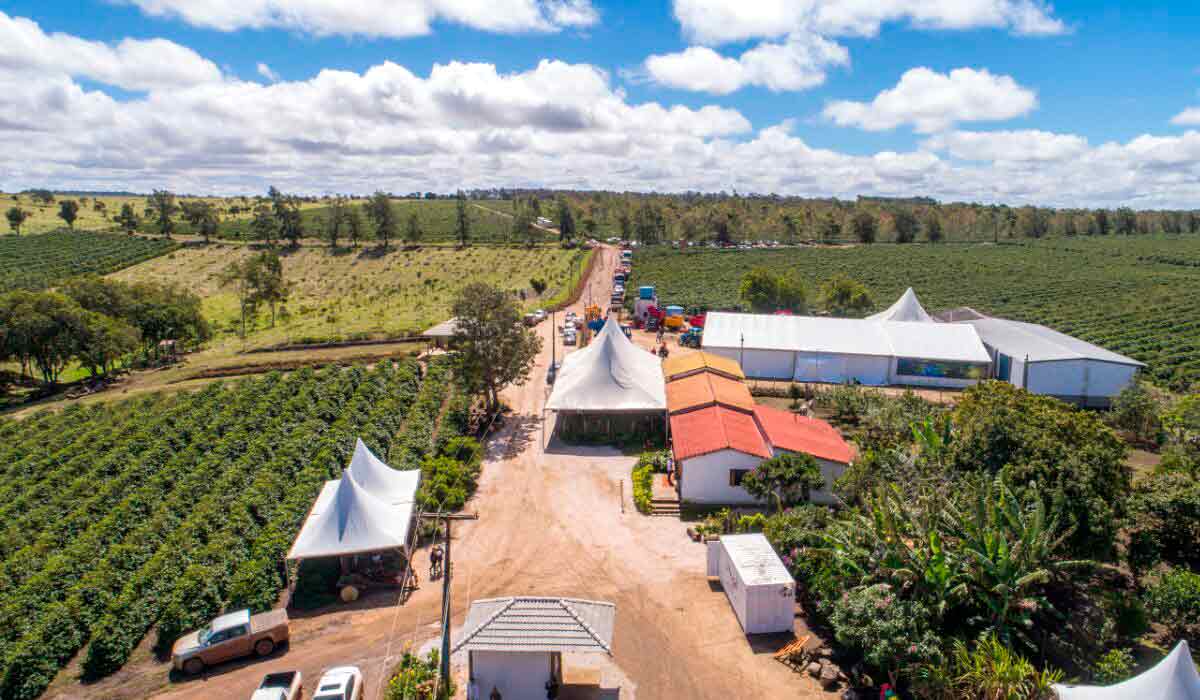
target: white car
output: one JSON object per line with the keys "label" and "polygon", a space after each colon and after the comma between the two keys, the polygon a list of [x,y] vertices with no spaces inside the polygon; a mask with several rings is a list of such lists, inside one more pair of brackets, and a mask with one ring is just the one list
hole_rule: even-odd
{"label": "white car", "polygon": [[321,677],[314,692],[312,700],[360,700],[364,699],[363,680],[363,675],[359,667],[349,666],[333,668],[325,672]]}
{"label": "white car", "polygon": [[547,313],[542,309],[537,309],[534,313],[535,318],[536,316],[537,322],[541,322],[543,320],[547,317]]}

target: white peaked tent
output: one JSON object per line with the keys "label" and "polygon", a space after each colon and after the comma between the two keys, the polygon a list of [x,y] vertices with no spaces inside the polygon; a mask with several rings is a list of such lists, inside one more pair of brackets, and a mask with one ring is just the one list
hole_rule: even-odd
{"label": "white peaked tent", "polygon": [[909,287],[897,301],[886,310],[867,317],[869,320],[919,322],[934,322],[933,318],[928,314],[920,303],[913,289]]}
{"label": "white peaked tent", "polygon": [[326,482],[287,555],[289,560],[339,556],[406,548],[420,475],[419,470],[404,472],[395,470],[376,458],[359,439],[351,464],[339,479]]}
{"label": "white peaked tent", "polygon": [[1055,685],[1054,689],[1061,700],[1200,700],[1200,678],[1186,641],[1181,641],[1172,652],[1156,665],[1140,675],[1120,683],[1108,687]]}
{"label": "white peaked tent", "polygon": [[567,411],[579,413],[605,413],[666,411],[665,383],[658,357],[636,346],[624,334],[614,317],[610,316],[602,329],[587,347],[570,354],[564,359],[546,407],[550,411]]}

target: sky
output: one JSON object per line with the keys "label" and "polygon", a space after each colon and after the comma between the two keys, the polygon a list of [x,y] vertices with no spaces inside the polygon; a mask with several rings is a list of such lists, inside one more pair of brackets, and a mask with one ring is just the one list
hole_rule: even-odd
{"label": "sky", "polygon": [[687,190],[819,196],[931,196],[939,199],[1074,207],[1198,208],[1200,202],[1200,4],[1193,0],[1060,0],[584,0],[0,0],[0,187],[144,191],[160,187],[193,194],[253,194],[274,187],[302,194],[437,191],[501,186],[677,192]]}

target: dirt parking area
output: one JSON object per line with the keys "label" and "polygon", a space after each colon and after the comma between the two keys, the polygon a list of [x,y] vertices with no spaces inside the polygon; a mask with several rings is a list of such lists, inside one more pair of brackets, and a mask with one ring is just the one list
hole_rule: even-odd
{"label": "dirt parking area", "polygon": [[[574,447],[543,438],[552,434],[552,425],[543,425],[541,410],[548,393],[544,378],[551,351],[548,342],[529,383],[504,392],[513,413],[488,443],[480,489],[468,507],[480,520],[454,525],[452,596],[454,624],[461,625],[472,599],[520,595],[555,595],[612,601],[618,608],[611,666],[620,673],[623,698],[830,698],[805,674],[795,673],[771,657],[789,638],[747,639],[722,591],[705,578],[705,548],[686,537],[686,525],[677,519],[644,517],[633,507],[629,477],[634,458],[605,447]],[[380,699],[386,677],[405,649],[427,647],[439,636],[440,583],[424,580],[428,565],[423,549],[416,560],[424,585],[399,607],[393,594],[370,595],[351,605],[339,605],[293,617],[291,645],[270,659],[224,665],[198,679],[169,681],[168,667],[143,652],[117,675],[91,686],[79,685],[69,668],[47,697],[133,699],[153,696],[178,699],[247,698],[266,672],[301,669],[308,698],[323,669],[351,663],[364,669],[368,700]],[[617,255],[606,249],[594,283],[606,286]],[[538,329],[548,341],[554,329],[544,322]]]}

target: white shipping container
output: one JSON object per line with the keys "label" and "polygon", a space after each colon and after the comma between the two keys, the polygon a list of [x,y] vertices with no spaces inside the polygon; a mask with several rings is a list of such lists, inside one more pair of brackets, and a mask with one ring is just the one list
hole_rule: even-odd
{"label": "white shipping container", "polygon": [[[793,631],[794,627],[795,582],[763,534],[723,535],[717,544],[719,548],[718,577],[745,634],[767,634]],[[710,543],[710,558],[713,551]],[[712,569],[711,558],[708,568]]]}

